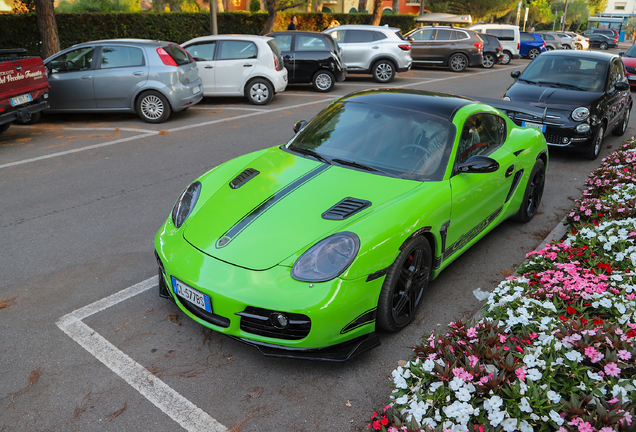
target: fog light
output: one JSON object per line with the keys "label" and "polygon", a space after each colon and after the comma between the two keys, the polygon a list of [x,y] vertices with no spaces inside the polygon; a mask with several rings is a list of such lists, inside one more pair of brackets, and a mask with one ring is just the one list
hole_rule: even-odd
{"label": "fog light", "polygon": [[563,137],[562,139],[562,143],[564,144],[568,144],[570,141],[571,140],[567,137]]}
{"label": "fog light", "polygon": [[270,315],[270,321],[274,327],[275,327],[279,329],[286,329],[289,324],[289,320],[284,314],[280,313],[274,313]]}
{"label": "fog light", "polygon": [[576,127],[576,131],[579,133],[585,133],[589,131],[590,129],[590,125],[586,123],[582,124],[580,124]]}

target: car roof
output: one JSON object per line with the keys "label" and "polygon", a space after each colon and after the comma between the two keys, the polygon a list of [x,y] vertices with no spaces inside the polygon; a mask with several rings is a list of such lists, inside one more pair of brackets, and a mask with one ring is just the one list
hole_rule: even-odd
{"label": "car roof", "polygon": [[289,30],[290,31],[285,30],[283,31],[277,31],[269,33],[265,36],[284,34],[305,34],[315,36],[326,36],[326,34],[321,32],[313,31],[309,31]]}
{"label": "car roof", "polygon": [[609,60],[619,56],[616,54],[608,53],[596,51],[585,51],[583,52],[579,50],[554,50],[552,51],[548,51],[541,54],[542,57],[547,56],[555,56],[570,57],[579,59],[582,58],[586,58],[598,60]]}
{"label": "car roof", "polygon": [[199,37],[189,40],[182,44],[187,44],[195,42],[225,39],[232,39],[252,41],[265,41],[272,40],[272,38],[267,36],[263,36],[243,34],[222,34],[218,35],[211,35]]}
{"label": "car roof", "polygon": [[467,105],[477,103],[476,101],[465,97],[454,95],[412,89],[396,88],[389,89],[376,89],[366,90],[350,94],[340,99],[343,102],[354,102],[385,106],[400,109],[405,109],[422,112],[449,120],[451,120],[456,112],[461,108]]}
{"label": "car roof", "polygon": [[177,44],[174,42],[165,41],[157,40],[143,39],[127,38],[120,38],[116,39],[107,39],[92,41],[84,42],[73,45],[74,46],[86,45],[95,44],[102,44],[106,43],[111,44],[119,44],[117,43],[126,44],[146,44],[150,45],[163,46],[167,44]]}
{"label": "car roof", "polygon": [[328,31],[332,31],[337,29],[341,29],[345,30],[350,29],[360,29],[365,28],[363,29],[384,30],[398,31],[402,30],[399,28],[384,26],[378,26],[366,24],[350,24],[344,25],[337,26],[327,30]]}

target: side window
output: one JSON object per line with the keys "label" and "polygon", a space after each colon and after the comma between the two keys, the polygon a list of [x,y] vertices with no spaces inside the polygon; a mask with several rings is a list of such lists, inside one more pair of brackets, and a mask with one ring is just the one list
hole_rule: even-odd
{"label": "side window", "polygon": [[451,31],[447,29],[438,29],[437,32],[436,41],[447,41],[451,39]]}
{"label": "side window", "polygon": [[209,42],[193,45],[188,46],[185,50],[193,57],[195,61],[210,61],[214,60],[214,55],[216,43],[215,41],[213,42]]}
{"label": "side window", "polygon": [[374,31],[372,32],[373,34],[374,40],[381,40],[389,38],[385,34],[381,32]]}
{"label": "side window", "polygon": [[348,30],[348,38],[347,43],[364,43],[373,42],[374,38],[373,37],[373,32],[364,30]]}
{"label": "side window", "polygon": [[477,155],[487,155],[493,152],[504,143],[506,135],[506,127],[505,120],[496,115],[488,113],[481,113],[473,115],[466,120],[465,124],[460,136],[458,152],[456,159],[458,164],[462,163],[472,156]]}
{"label": "side window", "polygon": [[328,50],[324,40],[320,37],[297,35],[297,51],[324,51]]}
{"label": "side window", "polygon": [[126,67],[143,66],[144,64],[144,59],[142,50],[138,48],[117,46],[104,46],[102,49],[100,67],[102,69]]}
{"label": "side window", "polygon": [[346,31],[342,30],[336,30],[334,31],[329,33],[334,40],[338,43],[344,43]]}
{"label": "side window", "polygon": [[470,35],[464,31],[456,30],[455,32],[454,30],[453,40],[461,40],[470,39]]}
{"label": "side window", "polygon": [[491,34],[496,36],[499,37],[501,36],[501,31],[498,29],[487,29],[484,31],[488,34]]}
{"label": "side window", "polygon": [[65,53],[53,59],[49,64],[50,73],[61,73],[90,70],[91,66],[92,60],[95,49],[94,47],[82,47]]}
{"label": "side window", "polygon": [[414,40],[419,41],[425,41],[434,40],[434,38],[436,30],[434,29],[427,28],[415,33],[412,35]]}
{"label": "side window", "polygon": [[281,51],[291,51],[292,37],[292,35],[273,35],[274,39],[276,43]]}
{"label": "side window", "polygon": [[218,58],[219,60],[242,59],[249,59],[257,57],[257,48],[253,42],[245,41],[229,41],[221,41],[220,48],[220,52]]}
{"label": "side window", "polygon": [[520,37],[522,41],[533,41],[535,40],[533,35],[525,33],[523,34],[521,34]]}

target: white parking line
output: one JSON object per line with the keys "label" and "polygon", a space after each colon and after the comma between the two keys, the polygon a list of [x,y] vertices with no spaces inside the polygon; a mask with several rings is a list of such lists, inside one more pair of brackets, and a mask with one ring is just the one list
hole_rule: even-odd
{"label": "white parking line", "polygon": [[185,429],[190,432],[227,432],[227,428],[170,387],[151,373],[141,365],[125,354],[87,325],[81,321],[92,315],[157,286],[158,278],[155,276],[98,301],[65,315],[57,321],[56,325],[82,347],[130,385],[148,400]]}

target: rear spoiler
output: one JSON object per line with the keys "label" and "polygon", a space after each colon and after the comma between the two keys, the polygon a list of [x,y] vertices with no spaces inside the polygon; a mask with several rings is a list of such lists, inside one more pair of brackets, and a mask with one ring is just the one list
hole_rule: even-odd
{"label": "rear spoiler", "polygon": [[497,99],[478,97],[470,97],[474,100],[491,106],[503,112],[509,117],[511,117],[509,113],[518,113],[527,115],[539,119],[543,122],[545,121],[547,114],[547,108],[540,108],[530,104],[521,102],[506,101],[501,99]]}

